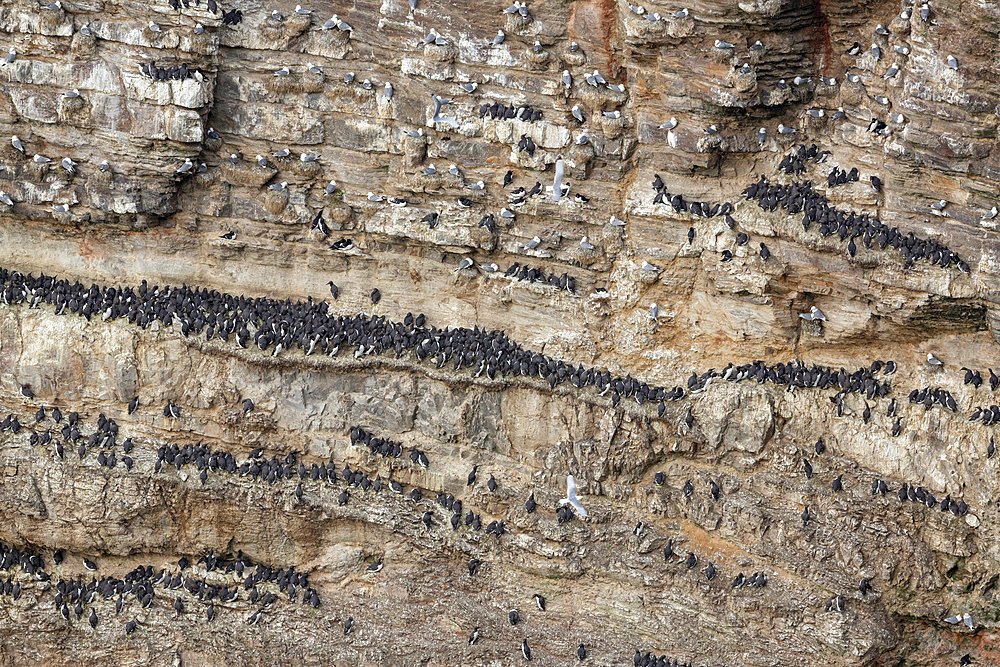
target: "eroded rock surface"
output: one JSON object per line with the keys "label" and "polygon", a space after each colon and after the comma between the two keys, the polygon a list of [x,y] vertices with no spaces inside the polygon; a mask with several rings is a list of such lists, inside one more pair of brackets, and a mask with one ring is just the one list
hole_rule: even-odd
{"label": "eroded rock surface", "polygon": [[[526,15],[501,13],[507,4],[408,2],[313,3],[309,17],[294,13],[295,3],[224,2],[219,6],[65,0],[58,9],[12,0],[0,6],[0,31],[17,56],[0,70],[0,188],[13,202],[0,205],[0,267],[108,286],[187,285],[252,296],[329,302],[331,314],[402,318],[423,312],[429,326],[499,329],[528,350],[669,389],[729,364],[803,362],[853,371],[884,359],[898,364],[885,397],[835,391],[717,378],[663,407],[538,378],[484,374],[408,354],[367,354],[346,343],[336,356],[247,347],[155,322],[143,328],[123,317],[80,316],[11,292],[0,303],[0,404],[25,426],[0,432],[0,543],[41,555],[50,581],[11,567],[21,595],[0,594],[0,647],[6,664],[519,664],[525,638],[537,664],[575,664],[578,644],[587,646],[587,665],[627,665],[636,649],[701,665],[954,665],[967,652],[981,664],[997,663],[998,507],[991,427],[968,417],[994,401],[987,368],[997,365],[997,203],[998,8],[995,2],[936,1],[927,9],[890,2],[726,1],[645,5],[651,21],[622,2],[530,1]],[[906,258],[895,249],[803,227],[802,213],[761,206],[741,193],[763,176],[774,186],[809,180],[828,203],[949,248],[969,267]],[[181,556],[193,564],[184,574],[241,591],[206,621],[207,599],[159,588],[149,608],[130,598],[121,614],[101,595],[68,622],[53,603],[58,579],[123,576],[142,564],[176,573]],[[246,461],[254,449],[310,467],[329,462],[403,485],[404,496],[311,479],[266,480],[189,466],[156,466],[159,447],[199,443]],[[241,553],[256,563],[308,573],[317,608],[263,583],[278,599],[262,608],[231,573],[207,572],[198,557]],[[79,412],[85,441],[103,412],[121,429],[115,447],[55,453],[52,407]],[[486,524],[504,521],[504,536],[451,525],[437,494],[457,497]],[[671,196],[734,207],[730,215],[699,216],[654,200],[657,174]],[[566,473],[575,475],[590,518],[556,523]],[[349,438],[354,426],[402,444],[403,457],[383,457]],[[831,153],[792,175],[778,166],[803,143]],[[503,274],[514,264],[575,281],[575,290]],[[950,390],[959,410],[907,401],[923,386]],[[199,71],[185,80],[154,81],[139,69],[148,62]],[[538,120],[484,116],[480,108],[494,103],[542,111]],[[99,465],[98,451],[122,457],[122,439],[134,439],[133,467]],[[557,205],[547,193],[560,158],[571,190]],[[935,496],[935,509],[896,496],[904,484]],[[829,187],[827,173],[857,167],[859,181]],[[766,574],[766,587],[730,586],[739,575]],[[453,99],[440,110],[453,124],[433,120],[432,95]],[[983,386],[963,385],[963,366],[982,371]],[[967,514],[938,509],[945,497],[966,503]],[[320,29],[334,12],[353,30]],[[542,189],[517,206],[515,189]],[[943,620],[969,613],[973,629]],[[220,19],[235,8],[244,16],[235,26]],[[430,466],[409,461],[412,450],[425,452]],[[801,319],[815,306],[826,320]],[[30,443],[48,429],[51,443]]]}

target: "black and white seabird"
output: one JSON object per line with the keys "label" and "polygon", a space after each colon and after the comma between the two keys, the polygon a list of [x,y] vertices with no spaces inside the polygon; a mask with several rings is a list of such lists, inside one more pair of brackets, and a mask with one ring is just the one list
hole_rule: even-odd
{"label": "black and white seabird", "polygon": [[526,512],[530,514],[534,512],[537,506],[535,501],[533,491],[529,496],[529,497],[525,503],[525,508]]}

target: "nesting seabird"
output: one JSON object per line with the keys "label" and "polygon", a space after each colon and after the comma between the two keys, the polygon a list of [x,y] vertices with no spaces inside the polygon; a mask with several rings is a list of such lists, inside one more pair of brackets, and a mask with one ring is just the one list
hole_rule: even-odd
{"label": "nesting seabird", "polygon": [[824,313],[820,309],[813,305],[808,313],[800,313],[799,316],[802,319],[809,321],[827,321]]}
{"label": "nesting seabird", "polygon": [[536,502],[534,499],[533,491],[529,496],[529,497],[525,503],[525,508],[526,512],[530,514],[534,512],[537,506]]}
{"label": "nesting seabird", "polygon": [[343,32],[352,32],[354,28],[344,21],[340,19],[338,15],[334,14],[330,20],[337,29]]}

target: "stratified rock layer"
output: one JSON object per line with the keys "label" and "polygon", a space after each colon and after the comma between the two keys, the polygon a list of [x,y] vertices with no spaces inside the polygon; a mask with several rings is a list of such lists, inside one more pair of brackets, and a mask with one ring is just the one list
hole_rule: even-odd
{"label": "stratified rock layer", "polygon": [[[50,305],[0,304],[0,401],[26,428],[0,433],[0,542],[43,555],[52,583],[15,571],[21,598],[0,595],[3,664],[188,664],[487,665],[520,663],[523,638],[539,664],[575,664],[580,642],[594,665],[626,665],[637,648],[703,665],[953,665],[967,652],[982,664],[1000,661],[997,645],[998,493],[989,427],[966,417],[996,401],[988,386],[963,385],[960,367],[995,368],[999,253],[989,209],[997,203],[1000,10],[994,2],[935,1],[927,21],[892,2],[778,0],[707,2],[644,6],[652,22],[622,2],[531,2],[525,18],[477,3],[313,3],[311,16],[295,15],[293,3],[238,2],[244,21],[228,27],[202,4],[174,11],[167,2],[65,1],[57,11],[14,0],[0,6],[0,30],[17,57],[0,70],[0,186],[14,205],[0,204],[0,266],[106,285],[192,285],[252,296],[329,301],[332,313],[402,317],[424,312],[430,325],[499,328],[527,349],[669,388],[728,364],[798,360],[852,370],[882,359],[897,362],[889,396],[870,400],[852,392],[837,417],[833,391],[716,380],[665,409],[538,379],[490,377],[405,355],[358,355],[346,346],[336,357],[248,348],[167,327],[58,314]],[[316,609],[280,595],[258,626],[245,623],[259,603],[219,603],[211,624],[196,597],[177,616],[165,591],[149,609],[97,599],[98,627],[62,619],[53,603],[55,580],[85,575],[83,556],[99,563],[99,577],[241,551],[256,562],[305,571],[323,601]],[[839,209],[863,213],[959,253],[970,273],[874,247],[803,229],[801,214],[764,210],[740,193],[762,175],[775,184],[808,180]],[[247,460],[252,449],[350,468],[423,490],[423,499],[351,489],[307,479],[271,482],[189,468],[155,470],[158,447],[200,442]],[[132,470],[29,443],[29,433],[62,427],[33,417],[39,406],[79,412],[87,437],[101,412],[137,443]],[[668,191],[691,202],[732,203],[736,228],[653,201],[657,173]],[[348,437],[354,426],[426,453],[430,466],[378,456]],[[450,524],[438,493],[454,495],[483,520],[506,522],[502,538]],[[903,483],[968,503],[962,516],[896,498]],[[556,524],[566,473],[576,476],[590,518]],[[780,160],[803,142],[831,153],[794,177],[777,170]],[[574,292],[502,275],[514,263],[576,280]],[[960,411],[909,403],[908,393],[926,386],[950,390]],[[495,103],[541,109],[540,121],[483,117],[480,108]],[[139,70],[147,62],[200,70],[184,81],[153,81]],[[545,194],[561,156],[571,192],[557,205]],[[861,181],[828,188],[832,168],[859,168]],[[765,572],[767,586],[730,588],[734,577]],[[454,100],[440,111],[458,126],[433,121],[433,94]],[[510,193],[539,183],[542,192],[513,207]],[[319,30],[335,11],[353,30]],[[625,92],[586,83],[594,69]],[[455,269],[464,257],[501,270]],[[405,208],[369,199],[368,193],[407,200]],[[975,630],[942,620],[968,612]],[[179,420],[161,416],[168,400],[182,408]],[[812,306],[823,310],[824,322],[802,320]],[[517,150],[521,136],[532,138],[535,153]],[[924,363],[930,351],[945,362],[942,370]],[[523,505],[532,491],[539,510],[529,515]],[[432,29],[444,43],[421,43]],[[841,594],[844,612],[826,609]]]}

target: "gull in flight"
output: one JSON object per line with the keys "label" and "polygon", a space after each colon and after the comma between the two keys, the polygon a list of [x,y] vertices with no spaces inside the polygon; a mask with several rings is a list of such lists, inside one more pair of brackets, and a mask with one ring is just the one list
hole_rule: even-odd
{"label": "gull in flight", "polygon": [[560,154],[555,164],[555,172],[552,190],[552,200],[557,203],[559,202],[562,197],[562,186],[565,170],[565,162]]}
{"label": "gull in flight", "polygon": [[452,99],[434,95],[432,98],[434,105],[434,112],[432,118],[432,123],[441,123],[441,122],[449,124],[455,129],[459,128],[459,124],[455,118],[450,116],[446,117],[439,116],[442,106],[452,103]]}
{"label": "gull in flight", "polygon": [[570,504],[581,516],[585,518],[589,515],[587,512],[579,501],[577,494],[577,486],[574,477],[571,475],[567,475],[567,497],[560,500],[558,504],[563,505]]}

